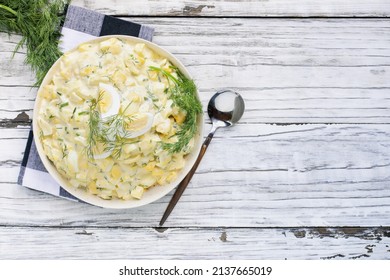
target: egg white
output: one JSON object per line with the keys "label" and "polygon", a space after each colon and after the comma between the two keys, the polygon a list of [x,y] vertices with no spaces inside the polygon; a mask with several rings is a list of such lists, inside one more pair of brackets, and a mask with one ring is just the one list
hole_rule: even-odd
{"label": "egg white", "polygon": [[147,117],[147,121],[146,125],[142,128],[138,130],[132,131],[128,130],[124,131],[123,137],[130,138],[135,138],[140,136],[144,134],[149,131],[152,127],[154,119],[154,114],[152,113],[141,113],[143,114]]}
{"label": "egg white", "polygon": [[105,112],[101,112],[101,118],[107,118],[112,116],[118,114],[120,107],[120,103],[121,99],[120,95],[116,89],[112,86],[108,84],[100,83],[99,85],[99,89],[104,91],[111,96],[111,103],[108,110]]}

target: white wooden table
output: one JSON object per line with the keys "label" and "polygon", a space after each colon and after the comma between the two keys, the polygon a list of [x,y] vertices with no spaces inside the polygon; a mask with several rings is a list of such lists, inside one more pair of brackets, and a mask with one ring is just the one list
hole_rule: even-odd
{"label": "white wooden table", "polygon": [[205,107],[212,94],[221,88],[228,87],[239,91],[246,101],[247,109],[240,124],[228,130],[218,132],[191,183],[163,228],[156,227],[173,193],[148,206],[130,210],[108,210],[69,201],[20,187],[16,182],[30,125],[36,89],[31,89],[35,77],[23,63],[25,52],[19,52],[11,59],[12,52],[20,37],[0,34],[0,258],[15,259],[115,259],[119,258],[142,259],[263,259],[390,259],[390,19],[390,2],[385,0],[301,1],[297,0],[247,1],[132,1],[122,0],[100,1],[73,0],[73,4],[152,26],[155,30],[154,42],[168,49],[186,65],[199,86],[202,102]]}

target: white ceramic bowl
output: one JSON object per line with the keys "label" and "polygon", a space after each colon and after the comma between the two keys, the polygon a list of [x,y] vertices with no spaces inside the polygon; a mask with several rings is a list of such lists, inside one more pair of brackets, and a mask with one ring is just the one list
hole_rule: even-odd
{"label": "white ceramic bowl", "polygon": [[[42,144],[39,138],[38,123],[37,125],[38,114],[42,99],[41,95],[43,87],[48,84],[59,67],[60,58],[51,68],[44,79],[38,91],[34,108],[33,121],[33,128],[34,138],[39,155],[45,167],[49,173],[64,189],[77,198],[90,204],[106,208],[132,208],[146,205],[159,199],[167,194],[178,185],[192,167],[199,153],[202,144],[203,134],[203,115],[201,114],[198,119],[198,132],[195,138],[195,144],[191,153],[186,156],[186,163],[184,167],[179,173],[176,180],[167,185],[152,187],[148,189],[140,200],[133,199],[127,201],[118,199],[106,200],[82,190],[73,188],[68,181],[57,170],[53,163],[47,157],[43,149]],[[186,77],[191,78],[188,72],[182,63],[173,55],[164,49],[153,43],[139,38],[129,36],[116,35],[112,36],[104,36],[94,39],[88,42],[97,42],[111,38],[122,38],[137,43],[143,43],[149,48],[160,55],[166,58],[183,73]],[[76,50],[77,47],[70,51]]]}

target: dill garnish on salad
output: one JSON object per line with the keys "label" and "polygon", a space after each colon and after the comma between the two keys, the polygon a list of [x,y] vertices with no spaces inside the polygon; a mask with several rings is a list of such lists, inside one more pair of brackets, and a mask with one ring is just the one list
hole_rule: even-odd
{"label": "dill garnish on salad", "polygon": [[151,66],[149,69],[157,72],[163,75],[169,82],[169,87],[166,91],[167,93],[173,101],[175,105],[182,109],[186,114],[185,119],[176,135],[179,139],[173,143],[163,143],[162,145],[164,149],[172,153],[176,153],[181,151],[186,148],[197,132],[197,118],[202,112],[202,106],[196,95],[197,90],[194,81],[186,77],[175,67],[171,67],[177,74],[177,78],[170,73],[163,69]]}
{"label": "dill garnish on salad", "polygon": [[74,188],[79,188],[105,199],[120,199],[124,200],[141,199],[145,191],[151,187],[166,185],[174,182],[186,163],[188,154],[192,151],[199,133],[198,129],[202,108],[194,81],[188,78],[165,57],[159,54],[145,44],[121,37],[112,37],[88,42],[65,54],[59,60],[58,67],[47,84],[43,85],[38,93],[41,100],[37,122],[40,132],[40,140],[44,151],[62,176],[66,178]]}

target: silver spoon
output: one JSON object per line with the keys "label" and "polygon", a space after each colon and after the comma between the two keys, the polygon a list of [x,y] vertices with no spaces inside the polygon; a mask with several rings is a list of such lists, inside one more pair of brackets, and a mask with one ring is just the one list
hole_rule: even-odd
{"label": "silver spoon", "polygon": [[194,165],[190,171],[178,186],[158,226],[162,226],[174,208],[186,188],[193,176],[198,166],[206,151],[209,144],[218,128],[231,126],[238,122],[244,113],[245,105],[244,101],[240,94],[231,90],[226,89],[217,92],[210,100],[208,106],[208,114],[212,122],[212,127],[202,146],[197,159]]}

